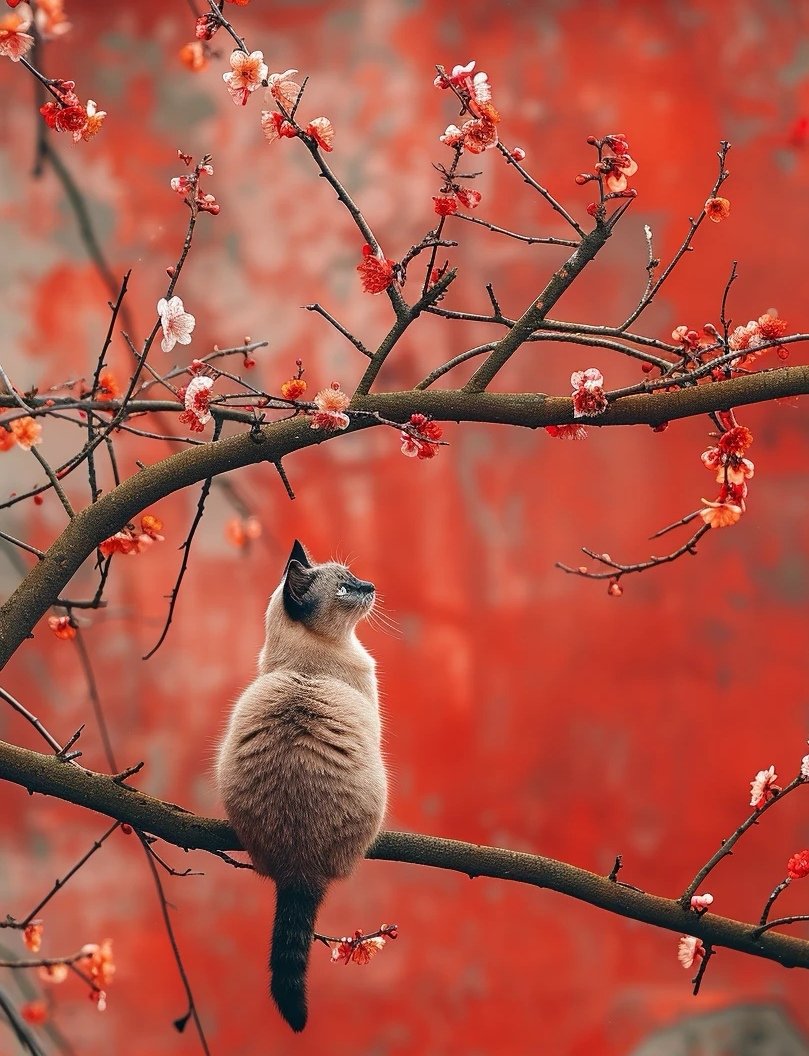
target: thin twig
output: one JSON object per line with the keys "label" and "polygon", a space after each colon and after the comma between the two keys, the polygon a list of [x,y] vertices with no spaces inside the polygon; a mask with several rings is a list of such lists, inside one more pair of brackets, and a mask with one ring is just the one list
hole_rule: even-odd
{"label": "thin twig", "polygon": [[[156,643],[141,659],[145,660],[150,659],[162,645],[170,629],[181,586],[186,573],[190,556],[192,542],[203,515],[206,501],[212,484],[213,477],[208,477],[203,483],[200,494],[195,515],[186,538],[180,548],[183,554],[179,571],[174,586],[170,592],[168,610],[162,631]],[[213,442],[218,441],[222,426],[221,420],[216,420],[214,428]]]}

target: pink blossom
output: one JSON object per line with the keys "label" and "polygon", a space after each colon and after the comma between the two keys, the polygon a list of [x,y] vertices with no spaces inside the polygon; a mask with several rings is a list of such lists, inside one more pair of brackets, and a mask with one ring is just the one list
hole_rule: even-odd
{"label": "pink blossom", "polygon": [[702,498],[704,508],[698,512],[707,526],[714,528],[722,528],[736,524],[744,511],[741,505],[723,501],[711,502]]}
{"label": "pink blossom", "polygon": [[330,120],[324,117],[319,117],[312,120],[307,126],[306,131],[317,143],[320,148],[327,152],[333,151],[334,128]]}
{"label": "pink blossom", "polygon": [[805,755],[801,760],[800,775],[803,780],[809,780],[809,755]]}
{"label": "pink blossom", "polygon": [[587,438],[587,431],[584,426],[573,424],[565,424],[557,426],[553,425],[545,427],[546,432],[553,437],[568,440],[582,440]]}
{"label": "pink blossom", "polygon": [[704,958],[705,954],[705,948],[702,940],[693,936],[682,936],[679,943],[678,952],[678,959],[681,965],[687,970]]}
{"label": "pink blossom", "polygon": [[30,50],[34,42],[33,36],[25,32],[32,24],[33,16],[30,6],[26,3],[20,3],[15,10],[0,17],[0,55],[5,56],[16,62]]}
{"label": "pink blossom", "polygon": [[295,138],[296,134],[295,128],[290,122],[283,118],[282,113],[275,111],[262,111],[260,123],[265,136],[269,142],[273,142],[281,138]]}
{"label": "pink blossom", "polygon": [[294,107],[301,92],[301,85],[291,78],[299,72],[294,69],[289,69],[282,73],[271,74],[267,79],[269,92],[269,97],[282,104],[286,109],[290,110]]}
{"label": "pink blossom", "polygon": [[510,153],[511,158],[518,163],[523,161],[526,157],[526,153],[524,149],[518,146],[515,146]]}
{"label": "pink blossom", "polygon": [[333,431],[347,428],[350,423],[349,417],[344,413],[350,402],[350,397],[341,389],[338,382],[333,382],[329,388],[321,390],[315,397],[314,402],[318,410],[311,415],[311,428],[327,431]]}
{"label": "pink blossom", "polygon": [[706,910],[714,901],[713,895],[709,893],[704,893],[706,894],[692,896],[690,903],[692,909],[696,911]]}
{"label": "pink blossom", "polygon": [[761,809],[769,799],[774,797],[781,790],[775,783],[778,777],[772,764],[768,769],[759,771],[751,784],[751,796],[750,805],[757,810]]}
{"label": "pink blossom", "polygon": [[195,326],[195,317],[185,311],[182,300],[177,296],[173,296],[167,301],[164,297],[158,301],[157,310],[159,315],[164,336],[161,342],[161,346],[164,352],[169,353],[177,342],[184,345],[190,344],[192,332]]}
{"label": "pink blossom", "polygon": [[477,62],[473,60],[464,66],[460,65],[454,66],[450,74],[439,74],[434,80],[434,86],[444,89],[446,89],[453,85],[457,87],[468,82]]}
{"label": "pink blossom", "polygon": [[249,54],[236,48],[230,55],[231,72],[222,75],[228,90],[236,105],[245,105],[250,94],[260,87],[268,75],[268,67],[263,61],[263,52],[255,51]]}
{"label": "pink blossom", "polygon": [[193,431],[202,432],[204,425],[212,418],[209,406],[213,379],[205,376],[195,375],[189,382],[184,394],[184,402],[185,410],[180,416],[180,421],[188,424]]}
{"label": "pink blossom", "polygon": [[603,376],[597,368],[588,368],[587,370],[574,372],[571,376],[571,384],[573,388],[573,397],[574,417],[593,416],[600,414],[607,406],[607,400],[603,390]]}

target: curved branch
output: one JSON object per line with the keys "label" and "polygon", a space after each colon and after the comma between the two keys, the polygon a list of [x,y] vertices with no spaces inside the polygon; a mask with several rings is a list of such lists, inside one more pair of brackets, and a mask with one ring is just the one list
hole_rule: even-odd
{"label": "curved branch", "polygon": [[[809,968],[809,942],[771,931],[761,934],[756,925],[708,914],[699,915],[682,907],[678,901],[651,895],[601,875],[542,856],[405,832],[382,832],[366,857],[458,871],[469,876],[508,880],[553,890],[613,913],[678,933],[685,932],[703,938],[703,942],[771,960],[788,967]],[[51,795],[98,812],[185,849],[219,852],[241,849],[234,832],[225,821],[197,816],[174,804],[167,803],[115,782],[111,777],[0,741],[0,776],[33,792]]]}
{"label": "curved branch", "polygon": [[[310,429],[307,416],[297,416],[236,436],[178,452],[132,476],[89,507],[79,512],[0,610],[0,669],[4,666],[97,546],[149,505],[185,487],[236,468],[264,461],[277,463],[292,452],[330,440],[336,435]],[[538,393],[495,393],[460,390],[415,390],[354,397],[350,410],[370,411],[391,421],[404,422],[416,411],[444,421],[486,422],[536,428],[573,422],[572,400]],[[793,366],[743,376],[726,381],[692,386],[675,392],[654,392],[623,397],[614,400],[600,416],[586,419],[589,426],[648,425],[787,396],[809,393],[809,366]],[[354,418],[346,432],[354,432],[381,424],[371,415]]]}

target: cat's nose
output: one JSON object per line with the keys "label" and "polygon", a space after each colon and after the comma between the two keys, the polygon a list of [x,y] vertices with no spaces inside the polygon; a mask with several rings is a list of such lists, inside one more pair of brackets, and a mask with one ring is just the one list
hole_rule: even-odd
{"label": "cat's nose", "polygon": [[355,580],[354,588],[358,593],[371,595],[375,592],[375,585],[369,581]]}

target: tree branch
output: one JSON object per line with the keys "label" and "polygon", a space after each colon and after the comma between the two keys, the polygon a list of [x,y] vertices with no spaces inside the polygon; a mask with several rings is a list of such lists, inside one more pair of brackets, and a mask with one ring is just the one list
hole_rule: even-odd
{"label": "tree branch", "polygon": [[[4,666],[97,546],[149,505],[185,487],[236,468],[264,461],[277,463],[292,452],[332,439],[336,434],[311,429],[306,416],[297,416],[236,436],[180,451],[138,473],[77,514],[0,610],[0,669]],[[573,422],[572,400],[538,393],[494,393],[459,390],[413,390],[354,397],[350,410],[371,411],[389,420],[404,422],[416,411],[444,421],[468,421],[536,427]],[[675,392],[654,392],[615,399],[599,417],[586,420],[589,426],[652,424],[781,397],[809,393],[809,366],[796,366],[760,372],[720,382],[692,386]],[[346,433],[381,424],[369,415],[353,419]]]}
{"label": "tree branch", "polygon": [[[757,925],[708,914],[699,915],[682,907],[676,900],[651,895],[605,877],[543,856],[405,832],[382,832],[368,854],[368,859],[396,861],[451,870],[475,877],[503,879],[553,890],[613,913],[678,933],[686,932],[701,938],[703,942],[771,960],[788,967],[809,968],[809,942],[773,932],[760,933]],[[241,849],[235,834],[225,821],[197,816],[179,807],[117,784],[111,777],[66,764],[58,759],[0,741],[0,776],[29,790],[53,796],[91,809],[183,848],[220,852]]]}

